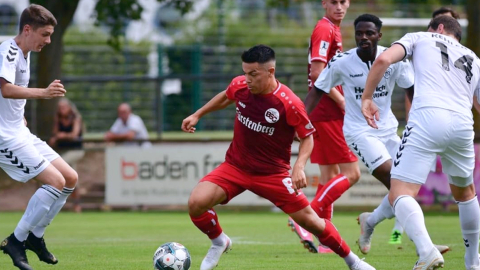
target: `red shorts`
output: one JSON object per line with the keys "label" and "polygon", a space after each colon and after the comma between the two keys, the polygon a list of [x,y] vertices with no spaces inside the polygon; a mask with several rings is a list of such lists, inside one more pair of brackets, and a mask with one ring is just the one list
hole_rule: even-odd
{"label": "red shorts", "polygon": [[244,172],[228,163],[224,162],[199,181],[201,182],[206,181],[211,182],[219,186],[225,191],[227,198],[222,204],[226,204],[232,199],[246,190],[248,190],[270,201],[276,206],[281,209],[287,214],[296,212],[308,206],[309,202],[304,193],[299,190],[297,196],[291,186],[291,179],[288,171],[282,174],[264,175],[251,175]]}
{"label": "red shorts", "polygon": [[323,122],[312,122],[317,132],[315,133],[314,140],[314,147],[310,159],[312,163],[323,165],[330,165],[335,164],[356,162],[358,160],[354,153],[348,147],[343,134],[343,119],[338,120]]}

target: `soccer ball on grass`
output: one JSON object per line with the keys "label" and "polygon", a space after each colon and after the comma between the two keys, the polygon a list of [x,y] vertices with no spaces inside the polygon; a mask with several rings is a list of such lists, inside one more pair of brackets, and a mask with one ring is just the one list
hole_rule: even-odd
{"label": "soccer ball on grass", "polygon": [[154,270],[189,270],[191,263],[191,258],[189,253],[185,246],[179,243],[173,242],[167,242],[159,247],[154,254],[153,260]]}

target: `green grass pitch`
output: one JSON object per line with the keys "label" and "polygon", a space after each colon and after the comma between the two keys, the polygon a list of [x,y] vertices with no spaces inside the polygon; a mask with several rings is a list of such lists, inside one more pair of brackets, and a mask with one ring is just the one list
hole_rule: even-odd
{"label": "green grass pitch", "polygon": [[[26,252],[31,265],[35,270],[92,270],[125,269],[134,270],[153,269],[152,262],[153,253],[159,245],[165,242],[174,241],[184,244],[191,253],[193,263],[191,269],[199,269],[201,261],[210,245],[210,241],[192,224],[186,212],[87,212],[79,214],[65,212],[57,216],[46,232],[46,239],[49,249],[59,258],[59,264],[52,266],[41,263],[31,251]],[[216,270],[256,269],[281,270],[301,269],[306,270],[315,270],[348,269],[341,258],[334,254],[310,254],[301,246],[297,237],[287,226],[287,217],[284,213],[260,212],[240,212],[219,210],[219,219],[224,231],[233,239],[233,250],[222,257]],[[357,213],[346,213],[336,212],[333,221],[354,252],[380,270],[412,269],[416,259],[415,247],[404,234],[402,245],[391,245],[387,243],[394,220],[386,221],[379,225],[374,234],[372,250],[367,256],[362,256],[355,243],[359,233],[359,227],[356,222]],[[459,226],[458,216],[454,214],[431,214],[426,217],[427,228],[435,243],[448,245],[453,249],[445,255],[445,269],[464,270],[463,261],[464,248]],[[0,215],[0,235],[2,239],[11,233],[23,213],[2,213]],[[10,257],[0,253],[0,270],[14,270]]]}

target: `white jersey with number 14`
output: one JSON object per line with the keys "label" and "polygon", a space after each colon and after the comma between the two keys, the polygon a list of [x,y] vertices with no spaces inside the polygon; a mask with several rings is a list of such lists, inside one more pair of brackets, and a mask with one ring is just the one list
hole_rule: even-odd
{"label": "white jersey with number 14", "polygon": [[[473,118],[471,110],[472,106],[473,96],[476,92],[477,97],[479,96],[480,86],[480,60],[471,50],[465,47],[452,37],[436,33],[428,32],[407,33],[401,40],[394,42],[401,45],[405,48],[406,54],[406,58],[412,56],[415,73],[415,89],[411,112],[423,107],[437,107],[462,113],[472,116],[472,124]],[[419,51],[423,53],[415,53]]]}

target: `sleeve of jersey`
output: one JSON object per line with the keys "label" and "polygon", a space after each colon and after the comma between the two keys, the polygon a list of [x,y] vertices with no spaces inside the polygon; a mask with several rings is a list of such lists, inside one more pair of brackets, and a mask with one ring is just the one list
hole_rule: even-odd
{"label": "sleeve of jersey", "polygon": [[311,45],[312,49],[311,56],[311,61],[318,61],[326,63],[328,62],[327,58],[332,47],[332,35],[330,29],[320,25],[315,28],[312,34],[311,39]]}
{"label": "sleeve of jersey", "polygon": [[419,35],[415,33],[408,33],[399,40],[391,44],[398,44],[404,47],[406,53],[405,58],[412,56],[413,48],[415,46],[413,46]]}
{"label": "sleeve of jersey", "polygon": [[227,88],[226,91],[227,98],[231,100],[235,100],[235,92],[244,87],[245,87],[246,83],[245,76],[241,75],[234,78]]}
{"label": "sleeve of jersey", "polygon": [[299,138],[304,138],[314,133],[315,129],[311,123],[306,112],[304,105],[298,97],[294,98],[291,98],[293,104],[286,104],[287,107],[286,110],[287,123],[295,128],[295,130]]}
{"label": "sleeve of jersey", "polygon": [[398,63],[399,67],[399,75],[396,81],[397,85],[403,88],[407,88],[411,87],[414,83],[414,73],[412,64],[406,58],[405,60]]}
{"label": "sleeve of jersey", "polygon": [[9,50],[5,51],[1,51],[0,54],[0,77],[13,84],[15,82],[16,68],[16,60],[15,56],[10,55],[8,51]]}
{"label": "sleeve of jersey", "polygon": [[316,88],[317,88],[323,91],[328,94],[333,87],[342,84],[340,76],[341,75],[336,72],[337,68],[336,67],[339,61],[335,61],[335,57],[331,59],[331,60],[323,70],[317,79],[314,84]]}

